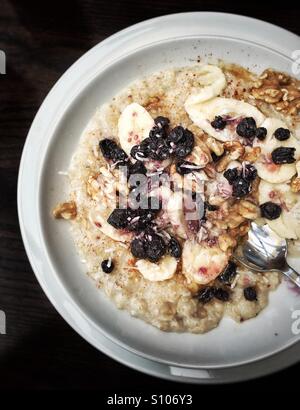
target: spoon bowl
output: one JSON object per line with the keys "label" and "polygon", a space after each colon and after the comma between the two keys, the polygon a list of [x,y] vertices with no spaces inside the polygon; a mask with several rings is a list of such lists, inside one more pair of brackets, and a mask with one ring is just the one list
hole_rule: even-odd
{"label": "spoon bowl", "polygon": [[260,226],[253,222],[252,222],[250,230],[248,234],[248,239],[241,246],[237,248],[234,254],[235,259],[236,259],[245,266],[255,271],[261,272],[274,271],[280,271],[290,279],[295,284],[300,287],[300,275],[292,268],[288,264],[286,259],[288,247],[286,240],[280,237],[266,225]]}

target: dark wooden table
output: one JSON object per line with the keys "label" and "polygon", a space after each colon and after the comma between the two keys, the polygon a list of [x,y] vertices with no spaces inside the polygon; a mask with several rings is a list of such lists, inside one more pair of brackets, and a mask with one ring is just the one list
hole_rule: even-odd
{"label": "dark wooden table", "polygon": [[[24,142],[30,125],[37,110],[50,89],[66,69],[87,50],[111,34],[141,20],[169,13],[199,10],[224,11],[248,15],[272,22],[299,34],[299,9],[286,4],[281,9],[278,5],[270,7],[264,1],[260,7],[252,1],[250,6],[237,8],[224,5],[229,2],[207,1],[150,0],[106,1],[70,1],[66,0],[36,1],[0,0],[0,49],[5,51],[7,59],[7,74],[0,76],[0,270],[0,310],[5,311],[7,319],[7,335],[0,335],[0,388],[45,389],[99,389],[112,392],[132,392],[145,390],[155,393],[166,391],[191,391],[199,393],[223,390],[234,390],[236,386],[211,387],[187,386],[159,380],[136,372],[110,359],[93,348],[72,330],[59,315],[47,299],[36,280],[25,253],[19,229],[16,207],[16,192],[18,168]],[[276,375],[240,385],[245,389],[275,387],[280,385],[282,377],[293,385],[293,374],[300,371],[300,366],[295,366]]]}

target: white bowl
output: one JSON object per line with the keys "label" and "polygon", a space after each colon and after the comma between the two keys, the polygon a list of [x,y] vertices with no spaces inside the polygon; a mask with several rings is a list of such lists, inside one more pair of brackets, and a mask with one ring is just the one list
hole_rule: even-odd
{"label": "white bowl", "polygon": [[[19,217],[24,242],[31,264],[40,283],[48,297],[64,318],[86,339],[101,350],[103,335],[121,347],[139,356],[169,365],[196,368],[218,369],[245,364],[267,357],[297,342],[300,337],[292,332],[292,312],[300,309],[300,299],[297,293],[290,290],[287,282],[283,282],[277,291],[271,294],[269,305],[258,317],[239,325],[226,317],[217,329],[203,335],[164,333],[116,308],[85,274],[84,268],[77,255],[67,223],[59,223],[51,218],[51,210],[56,203],[66,197],[68,188],[66,178],[57,173],[62,170],[66,170],[82,131],[97,107],[108,100],[135,79],[161,69],[194,64],[200,55],[203,61],[215,62],[219,59],[240,64],[256,72],[271,67],[291,73],[292,62],[291,53],[300,46],[298,37],[272,25],[245,17],[216,13],[187,13],[157,18],[131,27],[109,38],[92,49],[74,64],[62,77],[48,95],[35,118],[27,138],[20,167],[18,194]],[[293,261],[295,266],[300,270],[300,261]]]}

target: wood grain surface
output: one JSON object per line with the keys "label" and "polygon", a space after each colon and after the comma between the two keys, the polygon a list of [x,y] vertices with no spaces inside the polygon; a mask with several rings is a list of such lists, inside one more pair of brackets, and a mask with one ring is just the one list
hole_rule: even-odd
{"label": "wood grain surface", "polygon": [[[0,76],[0,288],[0,310],[5,311],[7,320],[7,335],[0,335],[0,389],[101,389],[103,401],[108,392],[127,392],[146,391],[155,393],[162,392],[193,392],[196,399],[197,393],[225,390],[234,392],[235,386],[224,386],[212,387],[185,385],[164,381],[138,373],[112,360],[89,345],[66,324],[47,299],[36,280],[25,253],[20,233],[16,205],[16,195],[18,168],[23,146],[31,123],[40,105],[50,89],[68,67],[90,48],[108,36],[132,24],[153,17],[165,14],[188,11],[224,11],[256,17],[280,25],[300,35],[299,6],[278,5],[271,7],[263,1],[261,7],[256,1],[248,6],[232,7],[223,1],[184,1],[172,0],[84,1],[54,0],[36,1],[0,0],[0,49],[7,54],[7,74]],[[300,372],[298,365],[275,375],[239,385],[244,389],[273,388],[280,385],[282,379],[289,380],[290,388],[297,387],[293,375]]]}

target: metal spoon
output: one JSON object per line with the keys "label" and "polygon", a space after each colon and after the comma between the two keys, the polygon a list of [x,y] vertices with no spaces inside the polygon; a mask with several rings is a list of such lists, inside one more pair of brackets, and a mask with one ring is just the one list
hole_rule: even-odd
{"label": "metal spoon", "polygon": [[286,260],[287,254],[287,241],[281,238],[266,225],[260,226],[253,222],[252,222],[248,237],[244,244],[237,248],[233,256],[240,262],[247,267],[255,271],[261,272],[272,271],[277,271],[281,272],[285,275],[295,284],[300,288],[300,274],[295,271],[294,269],[289,266]]}

